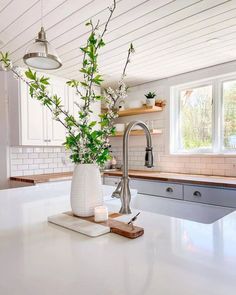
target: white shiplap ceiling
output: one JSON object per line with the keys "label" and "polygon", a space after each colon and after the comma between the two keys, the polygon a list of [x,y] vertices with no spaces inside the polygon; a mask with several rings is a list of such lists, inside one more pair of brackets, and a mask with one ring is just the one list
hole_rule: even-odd
{"label": "white shiplap ceiling", "polygon": [[[127,84],[131,86],[202,68],[236,59],[236,0],[117,0],[117,7],[105,38],[106,46],[101,50],[100,61],[100,70],[106,80],[106,85],[112,84],[119,79],[130,42],[133,42],[136,52],[132,59],[127,72]],[[43,0],[44,26],[47,32],[47,37],[57,50],[63,62],[63,67],[54,73],[67,78],[79,78],[79,69],[81,61],[81,54],[79,49],[86,41],[88,29],[84,24],[91,17],[95,21],[99,19],[102,25],[108,16],[107,6],[112,4],[112,0]],[[23,66],[22,58],[27,47],[35,38],[40,28],[40,0],[0,0],[0,50],[9,51],[14,62],[18,65]]]}

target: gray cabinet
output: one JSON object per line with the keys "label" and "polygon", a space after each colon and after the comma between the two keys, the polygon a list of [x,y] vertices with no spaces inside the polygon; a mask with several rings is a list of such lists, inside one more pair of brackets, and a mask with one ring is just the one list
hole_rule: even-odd
{"label": "gray cabinet", "polygon": [[[183,200],[187,201],[203,203],[207,204],[227,207],[236,208],[236,189],[232,189],[204,186],[198,186],[181,183],[174,183],[152,180],[153,181],[142,179],[130,179],[130,188],[137,189],[139,194],[146,194],[148,195],[164,197]],[[120,179],[119,177],[104,176],[104,184],[115,186],[119,183]]]}
{"label": "gray cabinet", "polygon": [[184,185],[184,200],[209,204],[236,208],[236,190],[232,189],[228,189],[209,187],[200,186]]}
{"label": "gray cabinet", "polygon": [[138,190],[138,193],[151,195],[164,197],[178,199],[183,199],[183,185],[181,184],[169,183],[157,181],[142,180],[132,179],[131,178],[130,187]]}
{"label": "gray cabinet", "polygon": [[120,180],[120,179],[121,178],[117,177],[104,176],[103,180],[103,184],[107,185],[116,186],[117,186]]}
{"label": "gray cabinet", "polygon": [[[136,179],[131,179],[130,182],[130,188],[135,189],[141,194],[145,194],[149,195],[165,197],[177,199],[183,199],[183,185],[181,184],[168,183],[164,182],[152,181]],[[103,183],[107,185],[117,186],[121,178],[117,177],[105,176],[104,179]]]}

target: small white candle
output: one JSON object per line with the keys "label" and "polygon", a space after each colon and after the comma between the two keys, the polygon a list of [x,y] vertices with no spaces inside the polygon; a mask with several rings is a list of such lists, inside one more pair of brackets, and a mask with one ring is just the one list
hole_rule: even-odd
{"label": "small white candle", "polygon": [[108,208],[105,206],[97,206],[99,207],[95,207],[94,212],[94,218],[95,222],[100,222],[108,220]]}

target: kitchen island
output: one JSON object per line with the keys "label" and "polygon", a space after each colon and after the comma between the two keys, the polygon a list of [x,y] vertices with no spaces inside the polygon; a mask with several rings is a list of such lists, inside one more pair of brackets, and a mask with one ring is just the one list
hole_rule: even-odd
{"label": "kitchen island", "polygon": [[[235,295],[236,288],[236,212],[231,213],[211,224],[205,224],[178,218],[142,211],[136,224],[145,228],[144,236],[134,240],[130,240],[114,234],[108,234],[96,238],[92,238],[70,231],[47,222],[47,217],[62,212],[70,210],[69,194],[70,181],[42,184],[30,187],[19,188],[0,191],[0,295],[62,295],[73,294],[96,295],[186,295]],[[119,206],[114,200],[113,210],[119,210]],[[123,220],[128,220],[131,216],[124,216]]]}

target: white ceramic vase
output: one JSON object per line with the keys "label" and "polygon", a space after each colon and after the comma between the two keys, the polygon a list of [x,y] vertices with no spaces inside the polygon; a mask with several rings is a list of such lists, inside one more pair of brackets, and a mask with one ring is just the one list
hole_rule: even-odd
{"label": "white ceramic vase", "polygon": [[71,189],[71,205],[72,211],[74,215],[83,217],[94,216],[94,207],[103,205],[103,199],[102,186],[101,175],[98,166],[94,164],[79,164],[75,166],[72,180]]}

